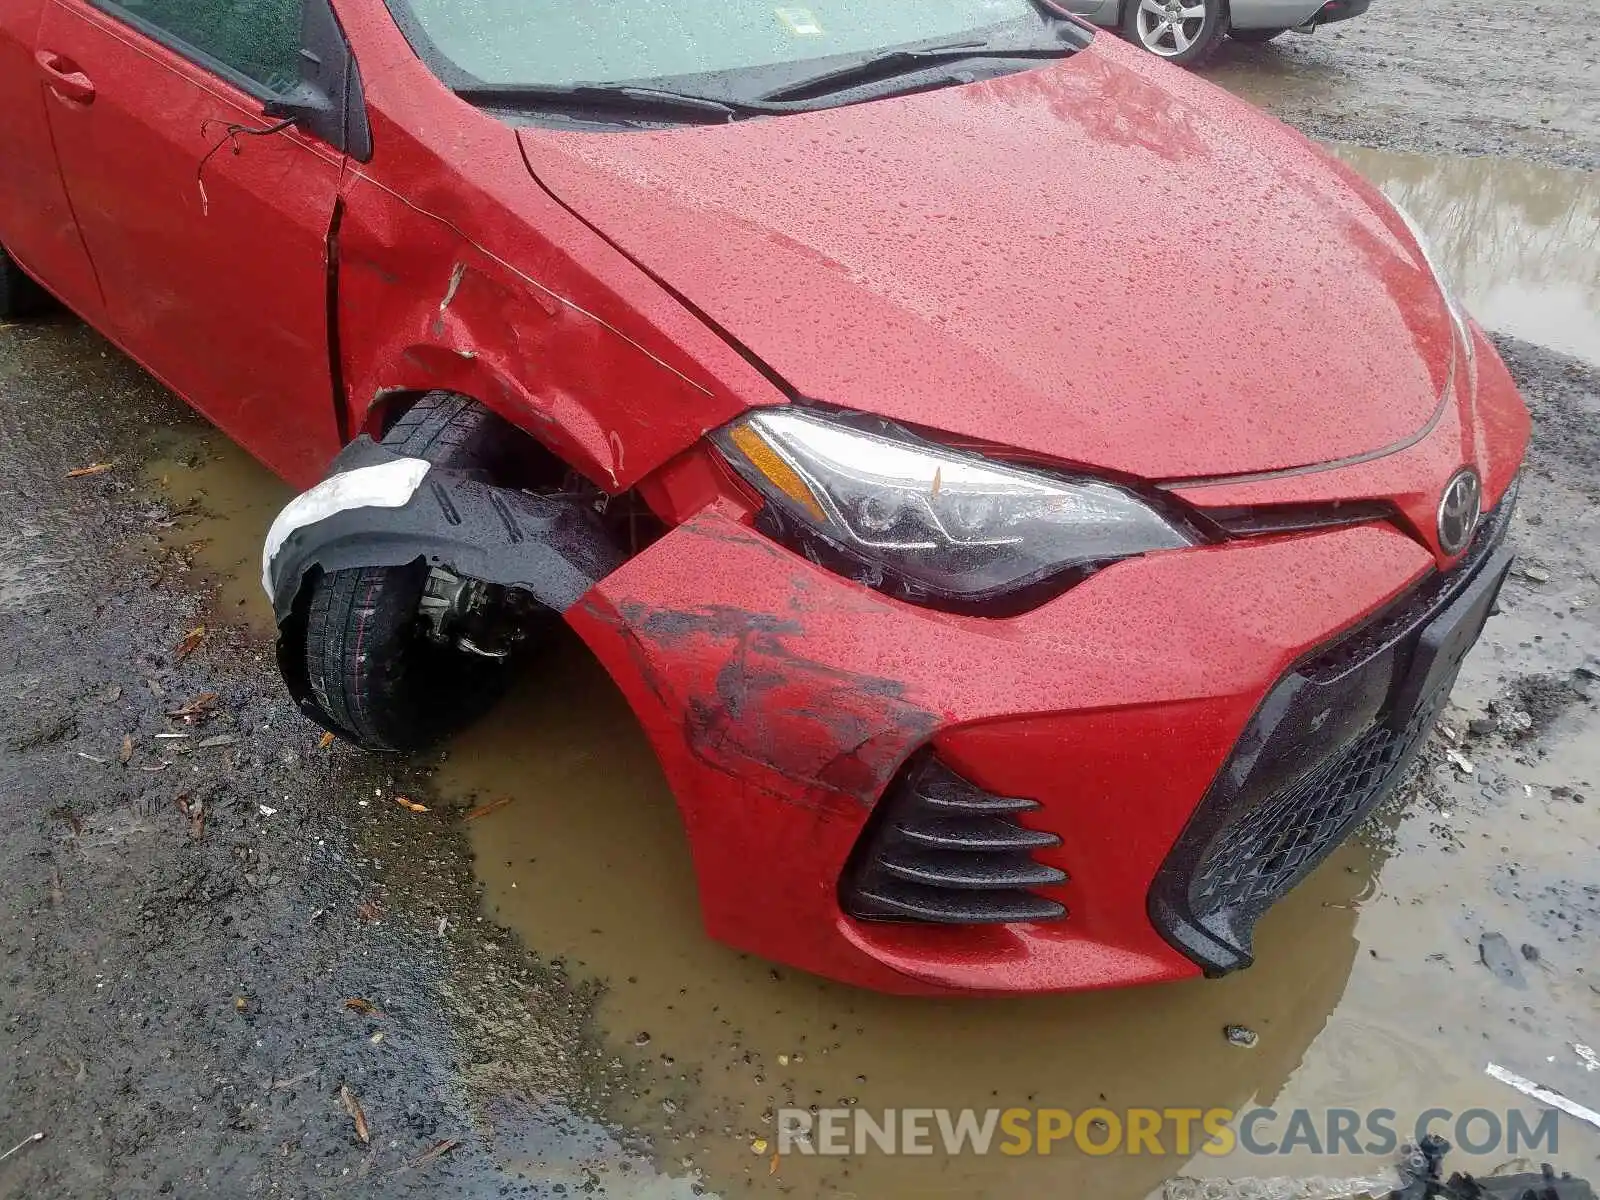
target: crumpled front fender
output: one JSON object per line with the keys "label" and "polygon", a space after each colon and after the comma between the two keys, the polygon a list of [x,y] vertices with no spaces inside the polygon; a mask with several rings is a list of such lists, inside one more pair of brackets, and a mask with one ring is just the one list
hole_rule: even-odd
{"label": "crumpled front fender", "polygon": [[536,495],[492,484],[472,474],[395,454],[363,435],[338,455],[324,481],[292,500],[270,528],[263,553],[263,584],[272,602],[279,631],[277,658],[286,683],[300,710],[325,729],[346,734],[317,703],[306,675],[304,653],[308,583],[322,573],[368,567],[401,567],[421,560],[468,578],[526,591],[551,610],[562,614],[625,560],[591,507],[577,497]]}

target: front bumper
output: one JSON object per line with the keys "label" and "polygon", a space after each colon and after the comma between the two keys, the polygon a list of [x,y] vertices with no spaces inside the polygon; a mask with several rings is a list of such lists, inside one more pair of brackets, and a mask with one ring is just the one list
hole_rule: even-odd
{"label": "front bumper", "polygon": [[[709,932],[734,946],[856,984],[897,992],[1066,990],[1181,978],[1224,967],[1179,935],[1176,920],[1152,921],[1150,899],[1208,793],[1269,694],[1295,665],[1399,601],[1436,572],[1425,548],[1389,525],[1374,525],[1171,552],[1117,564],[1035,611],[999,622],[914,609],[847,582],[784,551],[729,513],[712,507],[684,523],[597,586],[566,615],[622,686],[660,757],[685,819]],[[1029,860],[1056,879],[1031,888],[1062,918],[975,926],[860,920],[843,911],[838,890],[875,807],[902,771],[926,754],[985,793],[1037,802],[1012,818],[1020,828],[1048,835],[1029,842]],[[1236,931],[1236,963],[1248,959],[1247,922]],[[1204,927],[1204,914],[1190,904],[1189,924]]]}

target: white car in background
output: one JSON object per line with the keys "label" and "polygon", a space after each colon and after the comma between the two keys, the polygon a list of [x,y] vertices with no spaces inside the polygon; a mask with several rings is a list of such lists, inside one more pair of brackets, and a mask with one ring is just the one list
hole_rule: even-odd
{"label": "white car in background", "polygon": [[1065,8],[1099,25],[1120,28],[1126,37],[1149,51],[1181,66],[1192,66],[1207,58],[1227,35],[1244,42],[1266,42],[1291,29],[1309,31],[1321,25],[1352,18],[1366,12],[1372,0],[1136,0],[1134,0],[1065,0]]}

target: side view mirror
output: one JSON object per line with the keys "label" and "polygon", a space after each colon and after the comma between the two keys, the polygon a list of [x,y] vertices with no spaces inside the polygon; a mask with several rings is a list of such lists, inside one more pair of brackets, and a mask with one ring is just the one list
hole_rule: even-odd
{"label": "side view mirror", "polygon": [[318,138],[362,161],[368,161],[373,150],[358,67],[329,0],[306,0],[302,26],[301,81],[292,91],[267,101],[263,110],[268,118],[293,121],[302,132]]}

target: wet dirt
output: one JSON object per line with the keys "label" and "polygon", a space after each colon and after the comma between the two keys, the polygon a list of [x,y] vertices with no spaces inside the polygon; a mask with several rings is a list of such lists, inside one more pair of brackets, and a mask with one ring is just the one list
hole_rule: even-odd
{"label": "wet dirt", "polygon": [[1541,0],[1519,4],[1450,0],[1375,0],[1368,14],[1306,34],[1288,33],[1263,46],[1226,40],[1202,74],[1315,137],[1397,151],[1473,156],[1502,155],[1592,171],[1600,167],[1600,43],[1588,0]]}
{"label": "wet dirt", "polygon": [[[50,1136],[0,1163],[0,1197],[613,1195],[1144,1196],[1169,1178],[1373,1174],[1372,1158],[1207,1156],[782,1159],[769,1157],[776,1105],[1316,1107],[1425,1107],[1539,1110],[1483,1072],[1491,1060],[1600,1108],[1600,1081],[1574,1047],[1595,1044],[1600,1005],[1600,582],[1594,549],[1600,542],[1600,219],[1592,170],[1600,165],[1600,36],[1575,0],[1514,7],[1379,1],[1364,19],[1258,48],[1227,43],[1210,75],[1319,137],[1362,143],[1338,151],[1418,216],[1473,313],[1494,330],[1537,419],[1515,536],[1521,564],[1408,791],[1271,914],[1260,929],[1258,966],[1228,979],[1096,996],[915,1002],[850,991],[720,948],[701,934],[684,838],[659,769],[614,687],[570,638],[554,646],[546,672],[438,759],[398,763],[322,746],[276,684],[256,555],[284,488],[89,331],[66,320],[0,329],[0,857],[0,1152],[39,1128]],[[1600,1136],[1563,1117],[1559,1165],[1600,1176]],[[1480,947],[1497,934],[1514,952],[1512,973],[1492,972]],[[209,692],[219,699],[201,726],[167,716]],[[360,1141],[339,1087],[358,1096],[372,1141]],[[1451,1166],[1497,1166],[1503,1156],[1455,1155]],[[202,623],[208,633],[181,661],[175,648]],[[1229,1044],[1233,1024],[1258,1035],[1253,1049]],[[67,471],[102,461],[113,469],[69,481]],[[419,814],[393,803],[398,792],[430,806]]]}

